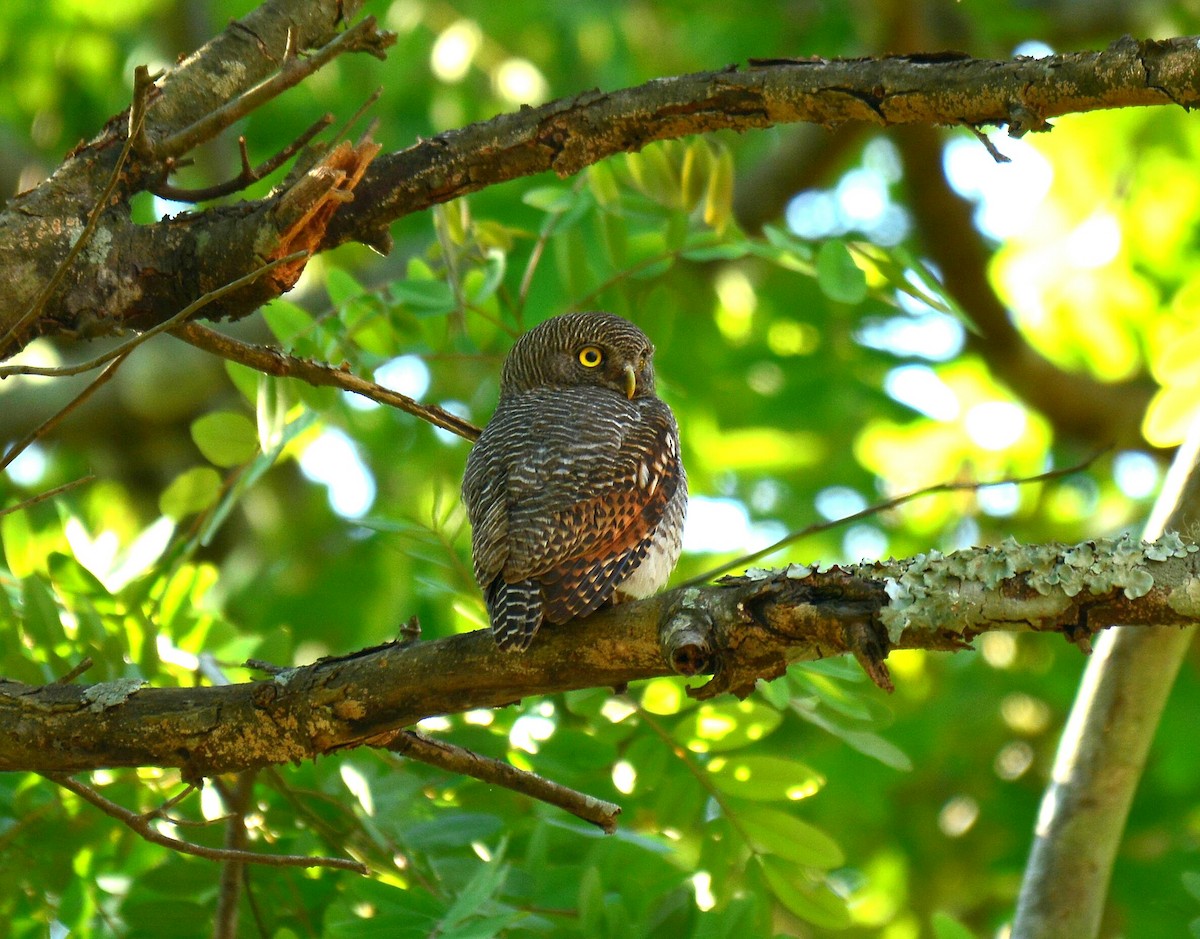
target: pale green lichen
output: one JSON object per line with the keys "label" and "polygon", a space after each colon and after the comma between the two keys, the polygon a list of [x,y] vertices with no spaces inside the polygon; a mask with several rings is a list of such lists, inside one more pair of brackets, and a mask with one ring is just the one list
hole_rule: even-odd
{"label": "pale green lichen", "polygon": [[88,704],[90,711],[97,713],[122,704],[147,683],[143,679],[123,678],[92,685],[84,689],[82,695],[83,700]]}
{"label": "pale green lichen", "polygon": [[1173,589],[1168,596],[1167,604],[1172,610],[1185,616],[1192,617],[1200,616],[1200,580],[1188,579],[1185,584]]}
{"label": "pale green lichen", "polygon": [[[1181,558],[1200,550],[1197,545],[1184,542],[1176,532],[1168,532],[1154,542],[1140,542],[1126,535],[1073,546],[1058,544],[1023,545],[1010,537],[998,546],[969,549],[944,557],[936,551],[909,559],[859,567],[859,573],[877,575],[882,567],[889,604],[879,615],[894,643],[909,625],[919,623],[928,629],[961,631],[967,622],[985,607],[984,591],[992,591],[1003,582],[1019,576],[1049,602],[1025,610],[1030,619],[1051,616],[1067,607],[1069,600],[1086,590],[1098,596],[1119,588],[1129,600],[1144,596],[1154,587],[1155,579],[1147,565],[1171,558]],[[1173,593],[1172,602],[1188,608],[1200,607],[1200,588]]]}

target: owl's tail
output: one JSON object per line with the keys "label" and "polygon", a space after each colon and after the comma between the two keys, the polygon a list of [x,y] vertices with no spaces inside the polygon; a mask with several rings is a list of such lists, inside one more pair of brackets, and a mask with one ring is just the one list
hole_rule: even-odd
{"label": "owl's tail", "polygon": [[486,591],[485,599],[495,643],[501,650],[521,652],[528,648],[544,617],[544,602],[540,586],[534,581],[526,580],[511,584],[505,582],[501,577],[497,577]]}

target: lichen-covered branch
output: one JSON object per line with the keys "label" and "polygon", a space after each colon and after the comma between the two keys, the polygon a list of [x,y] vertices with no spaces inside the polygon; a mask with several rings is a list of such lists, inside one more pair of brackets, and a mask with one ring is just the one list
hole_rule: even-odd
{"label": "lichen-covered branch", "polygon": [[0,680],[0,725],[13,730],[0,737],[0,769],[69,772],[112,766],[156,765],[181,767],[187,779],[299,760],[362,744],[427,717],[506,705],[522,698],[590,687],[622,687],[631,681],[676,673],[714,676],[693,695],[750,694],[757,680],[779,677],[791,662],[854,654],[880,684],[888,684],[884,658],[891,648],[959,649],[990,629],[1059,633],[1083,646],[1091,632],[1113,625],[1183,625],[1200,621],[1200,551],[1170,534],[1151,545],[1121,539],[1076,545],[1026,546],[1014,544],[820,572],[799,564],[777,571],[753,571],[715,586],[677,590],[637,603],[618,605],[579,622],[544,629],[529,652],[517,655],[498,651],[486,630],[427,642],[393,644],[280,672],[267,680],[209,688],[147,688],[136,683],[34,687]]}

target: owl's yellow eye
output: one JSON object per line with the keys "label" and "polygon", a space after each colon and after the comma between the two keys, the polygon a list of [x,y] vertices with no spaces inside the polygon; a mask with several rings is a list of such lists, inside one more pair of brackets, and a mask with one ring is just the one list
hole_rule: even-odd
{"label": "owl's yellow eye", "polygon": [[603,355],[600,349],[594,346],[586,346],[578,352],[578,361],[584,366],[588,368],[593,368],[599,366],[603,359]]}

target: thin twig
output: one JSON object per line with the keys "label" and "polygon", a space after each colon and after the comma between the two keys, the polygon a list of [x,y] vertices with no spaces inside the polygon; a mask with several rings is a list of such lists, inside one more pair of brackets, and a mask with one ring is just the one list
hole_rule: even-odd
{"label": "thin twig", "polygon": [[55,680],[52,684],[68,684],[93,667],[95,661],[90,657],[85,657],[66,673]]}
{"label": "thin twig", "polygon": [[1084,461],[1076,465],[1026,477],[1010,477],[992,481],[978,482],[944,482],[898,496],[838,519],[811,525],[792,533],[764,548],[724,563],[678,586],[682,588],[697,586],[708,582],[719,575],[740,567],[745,567],[786,547],[806,537],[895,508],[922,497],[935,494],[967,490],[973,490],[1002,485],[1018,485],[1047,481],[1080,472],[1087,468],[1109,449],[1105,448],[1095,452]]}
{"label": "thin twig", "polygon": [[117,358],[99,375],[93,380],[71,401],[44,422],[11,446],[0,460],[0,471],[10,465],[20,453],[37,440],[49,433],[69,414],[84,403],[103,385],[108,382],[125,360],[125,354]]}
{"label": "thin twig", "polygon": [[385,49],[396,41],[393,33],[376,31],[376,18],[369,16],[353,27],[340,34],[324,46],[301,58],[296,52],[294,34],[289,31],[287,49],[280,69],[267,79],[171,136],[158,142],[156,152],[160,159],[184,154],[203,142],[211,139],[223,130],[283,92],[299,83],[343,53],[365,51],[381,59],[385,59]]}
{"label": "thin twig", "polygon": [[4,357],[10,344],[18,338],[21,331],[36,320],[45,304],[61,283],[77,257],[90,240],[103,212],[107,208],[135,142],[143,140],[144,122],[148,98],[154,87],[154,80],[144,65],[135,69],[134,93],[130,111],[129,127],[126,139],[104,189],[95,203],[82,232],[54,273],[31,303],[29,309],[0,336],[0,360]]}
{"label": "thin twig", "polygon": [[98,367],[119,356],[123,356],[137,346],[158,334],[174,328],[210,303],[253,282],[277,267],[288,264],[308,256],[307,251],[298,251],[272,261],[253,271],[203,295],[166,320],[139,334],[127,342],[93,359],[76,365],[59,367],[15,366],[0,368],[0,379],[15,375],[34,375],[58,377],[79,374]]}
{"label": "thin twig", "polygon": [[596,825],[610,835],[616,830],[616,817],[622,811],[620,806],[571,789],[529,772],[518,769],[505,762],[486,757],[445,741],[434,740],[415,731],[402,730],[383,735],[370,743],[419,761],[510,789],[559,807],[583,820]]}
{"label": "thin twig", "polygon": [[172,331],[176,337],[196,347],[264,373],[280,377],[293,377],[315,386],[337,387],[409,413],[435,426],[472,441],[480,435],[480,429],[470,422],[435,405],[423,405],[404,395],[343,370],[291,355],[271,347],[244,343],[195,323],[186,323]]}
{"label": "thin twig", "polygon": [[88,475],[58,486],[8,507],[0,508],[0,517],[28,508],[95,480],[94,473]]}
{"label": "thin twig", "polygon": [[196,203],[219,198],[242,190],[273,172],[311,141],[318,134],[334,122],[333,115],[328,113],[316,121],[290,144],[254,168],[250,165],[244,136],[239,136],[238,141],[242,169],[235,178],[211,186],[191,189],[173,186],[164,178],[161,182],[149,187],[149,191],[158,196],[178,202]]}
{"label": "thin twig", "polygon": [[245,850],[207,847],[167,836],[155,829],[150,821],[106,798],[94,789],[64,774],[46,773],[44,777],[77,795],[111,817],[121,822],[145,840],[185,854],[216,861],[230,861],[288,867],[325,867],[352,871],[364,875],[368,873],[366,866],[354,860],[341,858],[295,855],[267,855]]}
{"label": "thin twig", "polygon": [[[160,818],[168,821],[175,825],[186,824],[194,824],[189,820],[184,820],[168,815],[169,811],[190,796],[198,788],[192,783],[186,783],[181,792],[165,801],[157,807],[142,814],[141,817],[148,822]],[[207,820],[202,824],[209,824]]]}
{"label": "thin twig", "polygon": [[1011,158],[1001,152],[984,132],[974,125],[968,124],[968,128],[984,147],[997,164],[1011,163]]}
{"label": "thin twig", "polygon": [[[230,860],[223,863],[219,884],[218,904],[214,918],[213,939],[236,939],[237,933],[239,902],[243,891],[245,864],[241,861]],[[245,851],[248,840],[245,819],[253,793],[256,771],[247,771],[238,775],[236,785],[231,788],[222,786],[221,795],[229,812],[225,837],[225,846],[227,850]]]}

